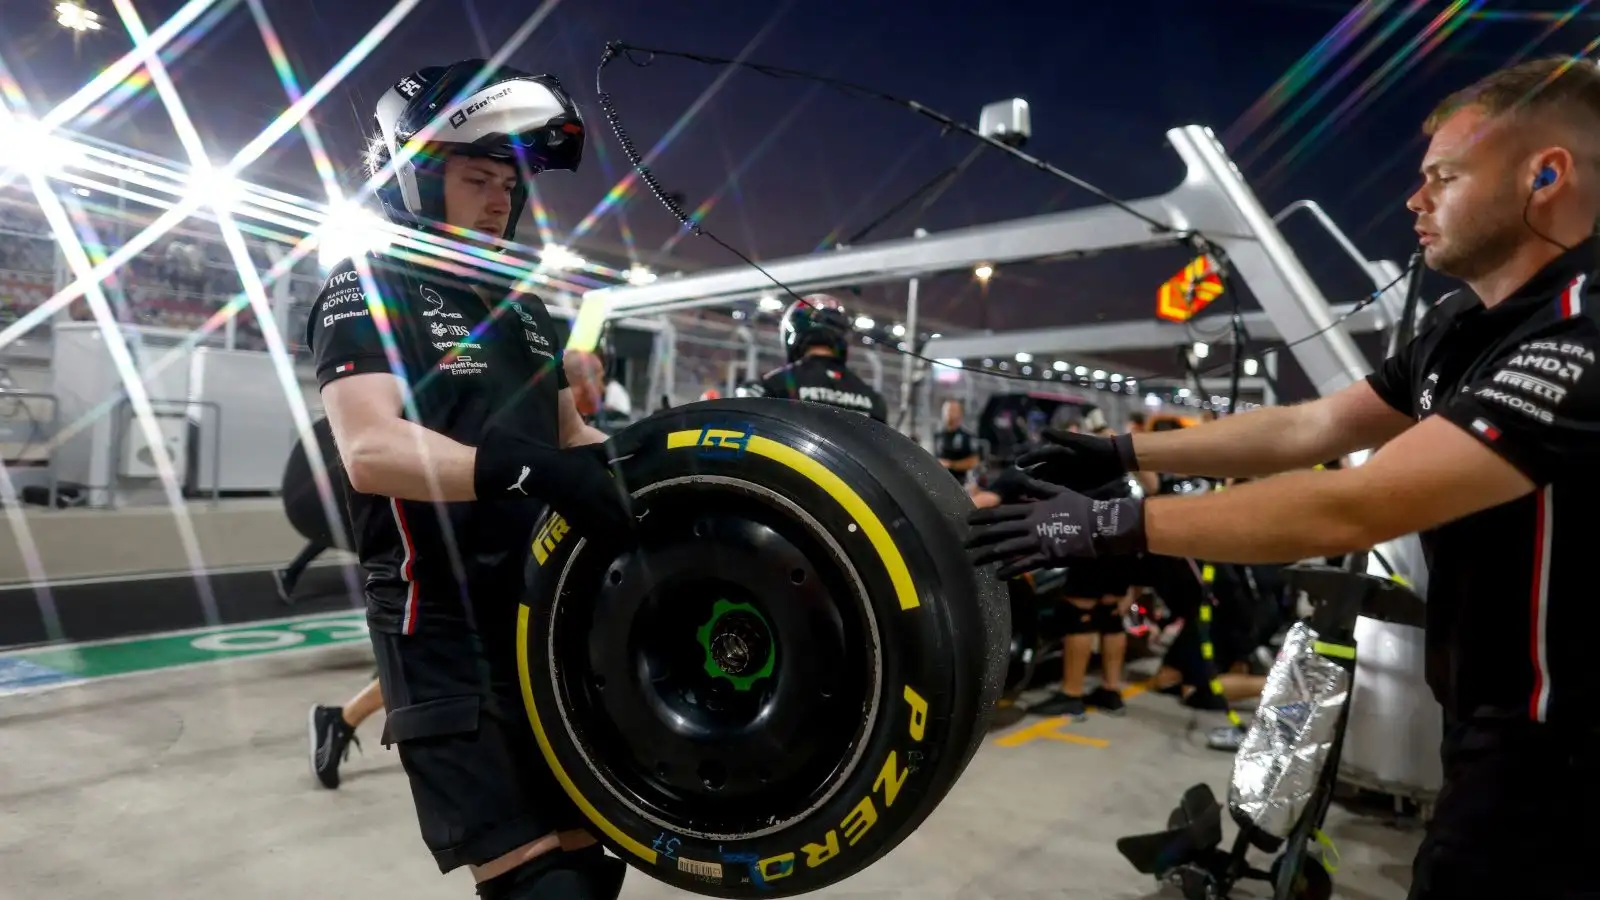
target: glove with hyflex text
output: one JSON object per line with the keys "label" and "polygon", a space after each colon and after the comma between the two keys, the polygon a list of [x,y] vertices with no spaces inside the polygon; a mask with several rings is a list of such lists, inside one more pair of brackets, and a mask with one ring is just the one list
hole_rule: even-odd
{"label": "glove with hyflex text", "polygon": [[513,430],[489,424],[477,448],[474,470],[474,492],[479,499],[507,499],[521,496],[544,501],[582,536],[610,545],[630,546],[634,536],[636,523],[630,497],[610,470],[607,444],[597,443],[562,449],[529,439]]}
{"label": "glove with hyflex text", "polygon": [[1043,432],[1045,444],[1020,456],[1016,464],[1035,478],[1076,491],[1095,489],[1138,469],[1131,434],[1120,434],[1110,438],[1061,430],[1050,429]]}
{"label": "glove with hyflex text", "polygon": [[977,510],[968,516],[971,529],[965,547],[975,551],[972,564],[980,566],[995,562],[1005,563],[995,574],[1002,581],[1038,568],[1057,567],[1072,559],[1138,554],[1144,551],[1143,501],[1131,498],[1099,500],[1031,478],[1025,493],[1044,499]]}

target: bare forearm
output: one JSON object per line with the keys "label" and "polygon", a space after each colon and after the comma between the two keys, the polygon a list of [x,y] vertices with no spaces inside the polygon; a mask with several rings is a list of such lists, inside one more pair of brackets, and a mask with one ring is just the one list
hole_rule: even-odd
{"label": "bare forearm", "polygon": [[609,439],[607,435],[591,425],[585,424],[575,428],[571,434],[565,435],[561,445],[565,448],[603,443]]}
{"label": "bare forearm", "polygon": [[395,418],[360,435],[345,452],[345,463],[353,488],[363,493],[405,500],[437,502],[461,502],[475,500],[474,473],[476,451],[441,434],[403,419]]}
{"label": "bare forearm", "polygon": [[1216,477],[1254,477],[1313,466],[1335,456],[1319,445],[1317,429],[1311,428],[1301,406],[1263,408],[1230,416],[1194,427],[1162,432],[1142,432],[1133,436],[1133,444],[1140,471]]}
{"label": "bare forearm", "polygon": [[1372,504],[1352,488],[1349,471],[1298,471],[1215,492],[1194,495],[1152,498],[1143,505],[1148,550],[1157,554],[1239,564],[1287,563],[1309,558],[1340,555],[1372,546],[1371,526],[1362,510]]}

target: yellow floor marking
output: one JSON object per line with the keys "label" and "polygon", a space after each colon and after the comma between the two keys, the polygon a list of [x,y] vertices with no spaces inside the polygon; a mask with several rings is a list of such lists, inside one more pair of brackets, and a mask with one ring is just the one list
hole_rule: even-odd
{"label": "yellow floor marking", "polygon": [[[1062,730],[1073,721],[1067,715],[1048,718],[998,739],[997,744],[1004,747],[1013,748],[1035,740],[1046,739],[1101,748],[1109,747],[1109,741],[1069,733]],[[1136,684],[1124,688],[1122,694],[1125,700],[1145,692],[1149,689],[1148,684]]]}

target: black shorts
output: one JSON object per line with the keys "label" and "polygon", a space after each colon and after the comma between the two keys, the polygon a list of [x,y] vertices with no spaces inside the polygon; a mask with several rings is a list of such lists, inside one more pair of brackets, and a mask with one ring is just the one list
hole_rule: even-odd
{"label": "black shorts", "polygon": [[1587,854],[1600,837],[1600,821],[1593,813],[1600,796],[1600,738],[1556,734],[1549,726],[1530,723],[1469,721],[1450,727],[1442,745],[1444,783],[1425,837],[1415,858],[1409,900],[1473,897],[1521,897],[1554,900],[1600,897],[1600,887]]}
{"label": "black shorts", "polygon": [[1099,599],[1109,595],[1120,597],[1125,594],[1134,583],[1136,560],[1124,558],[1099,558],[1101,559],[1074,560],[1067,567],[1066,582],[1063,592],[1065,597]]}
{"label": "black shorts", "polygon": [[585,827],[585,821],[547,767],[524,710],[515,658],[515,605],[501,604],[493,616],[506,619],[480,636],[466,615],[443,604],[421,604],[428,614],[419,615],[412,635],[371,631],[387,713],[383,745],[397,745],[401,763],[409,779],[422,836],[442,873],[466,865],[482,865],[554,831]]}

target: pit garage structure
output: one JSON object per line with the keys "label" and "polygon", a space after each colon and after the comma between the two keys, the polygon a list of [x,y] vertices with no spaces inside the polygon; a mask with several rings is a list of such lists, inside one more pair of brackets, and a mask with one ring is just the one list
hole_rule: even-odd
{"label": "pit garage structure", "polygon": [[[1372,371],[1351,333],[1384,329],[1400,321],[1404,300],[1400,268],[1390,261],[1367,261],[1314,203],[1303,201],[1269,216],[1211,129],[1192,124],[1169,130],[1165,136],[1187,171],[1179,186],[1162,195],[1129,202],[1128,206],[1171,228],[1162,230],[1111,203],[763,263],[771,278],[745,265],[656,280],[650,284],[607,287],[585,293],[584,303],[601,302],[608,318],[642,318],[695,308],[724,306],[754,299],[775,289],[774,279],[800,294],[843,286],[902,281],[910,282],[906,329],[916,336],[916,280],[920,275],[1011,263],[1081,256],[1121,249],[1183,245],[1197,235],[1226,255],[1232,270],[1258,300],[1262,311],[1243,316],[1253,339],[1282,340],[1318,395],[1325,396],[1358,382]],[[1442,780],[1436,750],[1442,715],[1423,683],[1421,629],[1363,618],[1357,632],[1362,648],[1340,776],[1356,785],[1428,803]],[[1006,358],[1020,351],[1041,355],[1174,346],[1187,342],[1182,326],[1150,321],[946,336],[930,340],[921,354],[932,359]],[[1315,215],[1382,290],[1374,303],[1359,311],[1331,306],[1279,230],[1278,221],[1302,208]],[[1399,577],[1425,598],[1426,570],[1417,536],[1409,535],[1373,549],[1367,563],[1370,574]],[[903,381],[910,385],[916,359],[905,355]]]}

